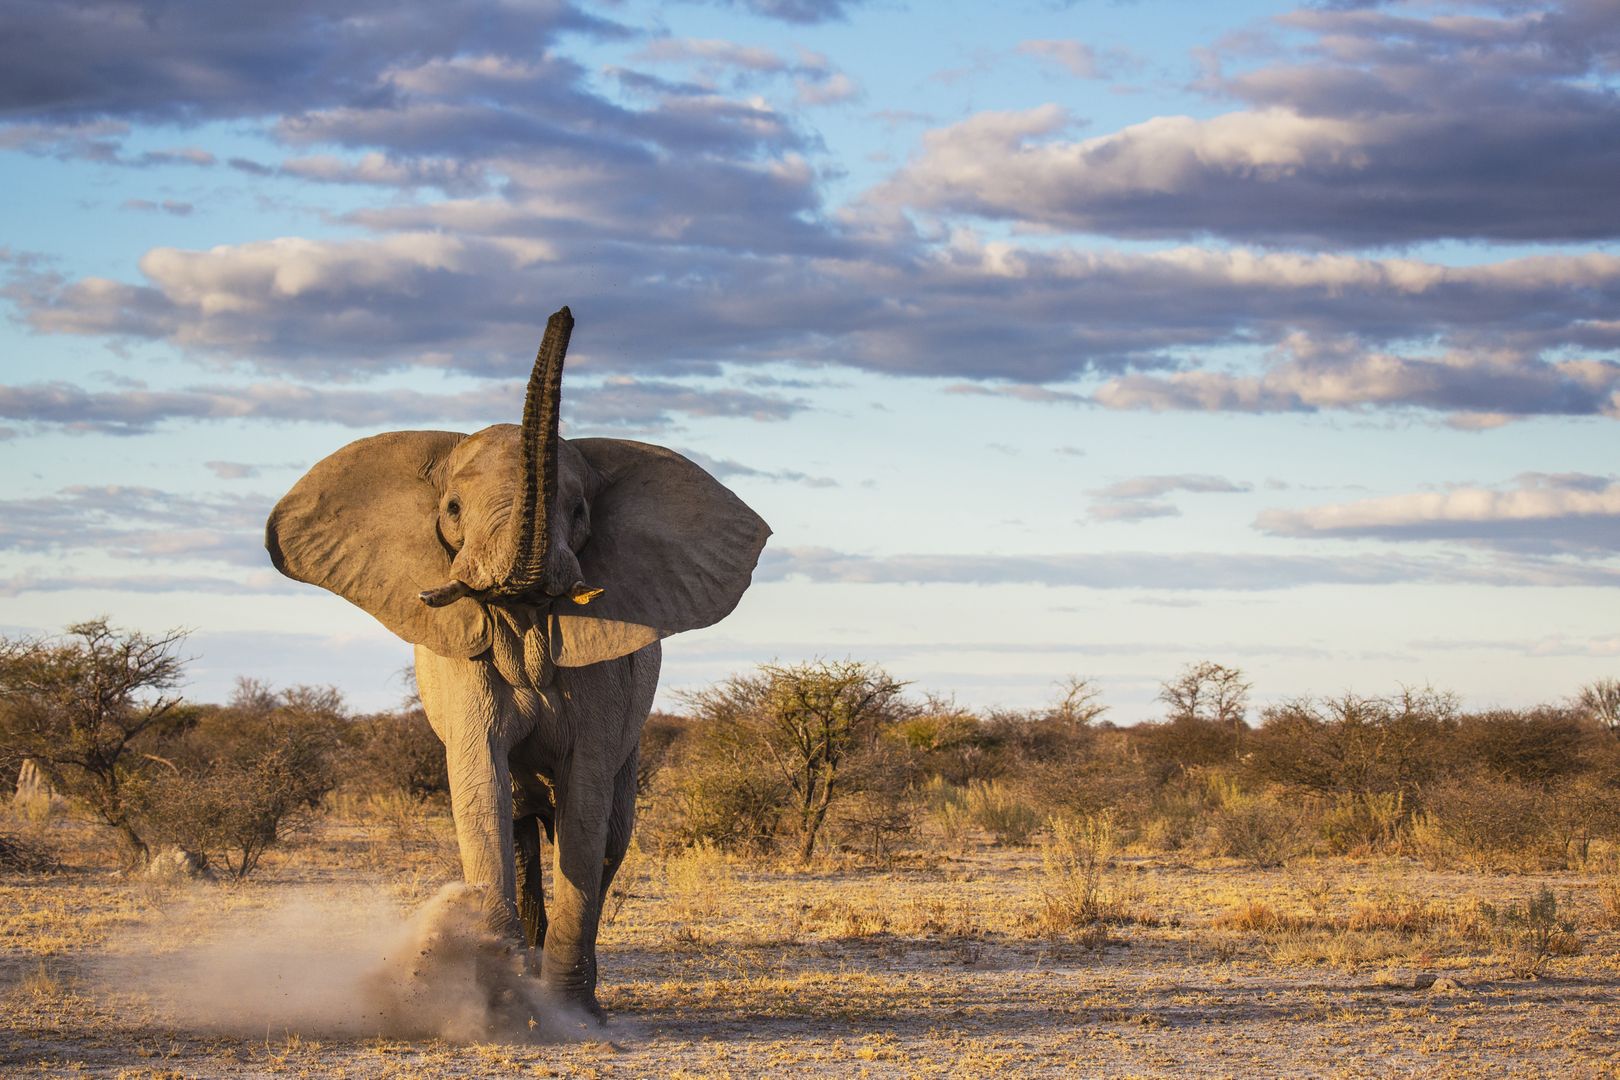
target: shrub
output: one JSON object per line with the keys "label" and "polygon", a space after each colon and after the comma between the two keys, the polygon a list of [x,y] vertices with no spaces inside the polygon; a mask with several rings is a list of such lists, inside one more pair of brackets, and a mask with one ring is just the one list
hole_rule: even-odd
{"label": "shrub", "polygon": [[899,721],[890,731],[889,736],[915,753],[919,768],[923,773],[956,785],[989,778],[997,769],[996,740],[977,716],[947,701],[928,699],[914,714]]}
{"label": "shrub", "polygon": [[30,839],[13,834],[0,832],[0,870],[29,873],[36,873],[52,871],[60,868],[60,863],[48,848]]}
{"label": "shrub", "polygon": [[1260,728],[1247,741],[1249,771],[1261,782],[1285,785],[1327,797],[1402,794],[1411,802],[1411,795],[1437,775],[1456,727],[1454,699],[1442,693],[1409,691],[1386,699],[1347,694],[1330,700],[1303,698],[1266,709]]}
{"label": "shrub", "polygon": [[1565,866],[1567,855],[1564,839],[1554,827],[1555,807],[1552,798],[1541,789],[1482,772],[1446,780],[1424,792],[1425,811],[1413,820],[1409,834],[1413,852],[1431,868],[1463,868],[1479,871],[1515,871]]}
{"label": "shrub", "polygon": [[965,805],[970,819],[992,836],[997,843],[1014,846],[1026,846],[1044,821],[1038,812],[999,781],[989,781],[970,784],[965,793]]}
{"label": "shrub", "polygon": [[1309,851],[1311,844],[1311,823],[1299,806],[1287,804],[1269,795],[1244,793],[1229,781],[1216,779],[1217,803],[1209,810],[1213,836],[1212,853],[1237,858],[1255,867],[1277,866]]}
{"label": "shrub", "polygon": [[1481,903],[1481,911],[1491,928],[1491,941],[1505,957],[1510,974],[1520,978],[1540,978],[1552,958],[1579,954],[1580,944],[1574,920],[1560,911],[1557,899],[1551,889],[1543,886],[1535,897],[1499,908]]}
{"label": "shrub", "polygon": [[1555,785],[1548,794],[1549,823],[1555,834],[1553,838],[1563,846],[1566,865],[1585,865],[1588,861],[1593,840],[1620,840],[1620,791],[1611,783],[1590,775],[1579,775]]}
{"label": "shrub", "polygon": [[[905,708],[898,698],[904,686],[877,667],[856,661],[819,661],[795,665],[762,665],[755,676],[735,676],[710,689],[686,696],[694,719],[709,732],[708,745],[724,744],[727,756],[750,771],[771,774],[791,795],[777,802],[775,818],[791,818],[798,834],[799,860],[808,862],[834,802],[860,789],[861,761],[876,749],[882,732],[904,716]],[[731,781],[738,780],[736,768],[731,769]]]}
{"label": "shrub", "polygon": [[296,687],[271,695],[259,684],[243,681],[229,706],[204,713],[186,734],[168,746],[170,771],[152,784],[143,816],[154,834],[189,851],[202,854],[240,878],[252,872],[266,851],[309,822],[318,803],[335,782],[334,753],[346,722],[341,699],[332,689]]}
{"label": "shrub", "polygon": [[654,779],[651,798],[659,804],[659,813],[651,816],[643,834],[655,848],[666,849],[708,844],[719,849],[767,852],[775,848],[779,826],[788,806],[790,791],[777,773],[763,771],[722,732],[704,731],[695,736],[693,752],[680,765],[662,770]]}
{"label": "shrub", "polygon": [[400,709],[356,717],[342,729],[343,752],[339,764],[339,784],[343,789],[360,795],[401,791],[416,799],[448,795],[449,787],[445,750],[419,705],[408,704]]}
{"label": "shrub", "polygon": [[1049,933],[1063,933],[1123,917],[1123,899],[1106,888],[1106,874],[1116,850],[1117,840],[1113,815],[1104,813],[1078,818],[1055,818],[1050,823],[1049,836],[1042,846],[1041,925]]}
{"label": "shrub", "polygon": [[918,814],[918,801],[913,792],[914,752],[899,742],[885,739],[860,756],[847,771],[845,778],[855,792],[834,807],[829,825],[840,849],[882,862],[892,861],[906,842],[915,834]]}
{"label": "shrub", "polygon": [[1240,747],[1248,730],[1242,723],[1194,716],[1182,716],[1165,722],[1140,724],[1131,732],[1131,742],[1153,782],[1159,785],[1202,768],[1229,765],[1238,759]]}
{"label": "shrub", "polygon": [[1207,829],[1207,802],[1202,791],[1178,785],[1155,790],[1148,806],[1142,813],[1136,836],[1136,842],[1150,849],[1168,852],[1185,850],[1197,844]]}
{"label": "shrub", "polygon": [[1543,786],[1582,770],[1587,752],[1599,739],[1599,732],[1572,709],[1541,707],[1524,710],[1497,710],[1461,717],[1452,751],[1461,771],[1485,770],[1509,780]]}
{"label": "shrub", "polygon": [[1328,850],[1334,854],[1359,855],[1391,852],[1398,847],[1408,814],[1405,796],[1399,791],[1341,794],[1334,797],[1323,810],[1318,820],[1318,831]]}
{"label": "shrub", "polygon": [[1605,925],[1611,928],[1620,927],[1620,874],[1611,866],[1597,881],[1596,890]]}
{"label": "shrub", "polygon": [[677,715],[655,711],[649,715],[642,729],[638,749],[636,782],[638,795],[645,795],[651,791],[654,777],[677,756],[679,744],[687,733],[688,721]]}

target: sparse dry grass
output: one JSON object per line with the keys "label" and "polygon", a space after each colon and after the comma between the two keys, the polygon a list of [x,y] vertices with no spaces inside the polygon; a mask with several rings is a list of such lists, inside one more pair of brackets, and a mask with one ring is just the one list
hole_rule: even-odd
{"label": "sparse dry grass", "polygon": [[[1620,876],[1612,870],[1505,877],[1432,871],[1406,859],[1317,858],[1263,870],[1236,858],[1186,858],[1133,851],[1105,819],[1068,820],[1036,832],[1040,848],[996,848],[976,825],[955,836],[956,854],[877,870],[833,858],[805,867],[739,858],[704,847],[660,857],[634,849],[619,877],[602,937],[603,1001],[615,1018],[605,1041],[542,1047],[336,1039],[305,1031],[230,1037],[171,1029],[140,996],[97,982],[95,957],[188,903],[222,920],[258,918],[291,891],[367,884],[407,904],[424,896],[447,874],[437,839],[413,840],[410,828],[444,829],[442,807],[349,805],[300,846],[272,853],[257,879],[238,884],[155,884],[116,876],[113,865],[73,866],[57,874],[0,876],[0,1045],[0,1071],[144,1075],[436,1076],[505,1073],[546,1076],[977,1075],[1279,1075],[1328,1070],[1345,1076],[1398,1073],[1611,1075],[1620,1044]],[[87,839],[57,821],[58,852]]]}

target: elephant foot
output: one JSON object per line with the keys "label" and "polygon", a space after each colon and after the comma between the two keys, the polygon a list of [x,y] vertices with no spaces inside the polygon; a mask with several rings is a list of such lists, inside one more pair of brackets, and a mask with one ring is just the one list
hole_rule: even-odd
{"label": "elephant foot", "polygon": [[594,1040],[604,1037],[608,1022],[608,1015],[596,1000],[595,995],[541,990],[540,1004],[544,1019],[543,1027],[546,1037],[557,1040]]}

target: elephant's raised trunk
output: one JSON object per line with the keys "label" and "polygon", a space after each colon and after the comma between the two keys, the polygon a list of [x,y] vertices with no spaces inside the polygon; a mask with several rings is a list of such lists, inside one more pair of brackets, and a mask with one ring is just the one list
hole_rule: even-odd
{"label": "elephant's raised trunk", "polygon": [[515,596],[532,591],[544,583],[550,556],[551,532],[550,516],[557,496],[557,464],[556,443],[558,438],[561,380],[566,352],[574,322],[569,308],[565,306],[549,318],[527,389],[521,432],[521,471],[519,496],[509,523],[509,549],[513,558],[509,569],[493,591],[499,596]]}

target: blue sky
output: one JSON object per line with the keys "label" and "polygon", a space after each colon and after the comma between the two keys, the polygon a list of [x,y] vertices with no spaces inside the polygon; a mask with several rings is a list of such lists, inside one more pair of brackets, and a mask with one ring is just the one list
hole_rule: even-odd
{"label": "blue sky", "polygon": [[575,4],[558,1],[238,5],[22,2],[0,12],[0,155],[9,208],[0,237],[0,452],[8,463],[0,537],[0,626],[40,633],[98,613],[139,628],[191,627],[193,692],[221,698],[235,676],[339,685],[360,708],[392,704],[410,651],[357,608],[273,574],[259,544],[265,512],[308,466],[350,440],[385,429],[477,427],[514,420],[544,315],[568,302],[578,317],[566,391],[566,434],[643,438],[688,452],[741,493],[776,530],[752,589],[725,623],[666,643],[665,696],[765,661],[852,655],[971,705],[1037,705],[1072,673],[1097,679],[1118,720],[1152,718],[1158,683],[1203,658],[1242,666],[1258,701],[1433,683],[1480,707],[1557,699],[1620,665],[1614,589],[1620,584],[1620,251],[1620,4],[1136,3],[914,4],[828,0]]}

